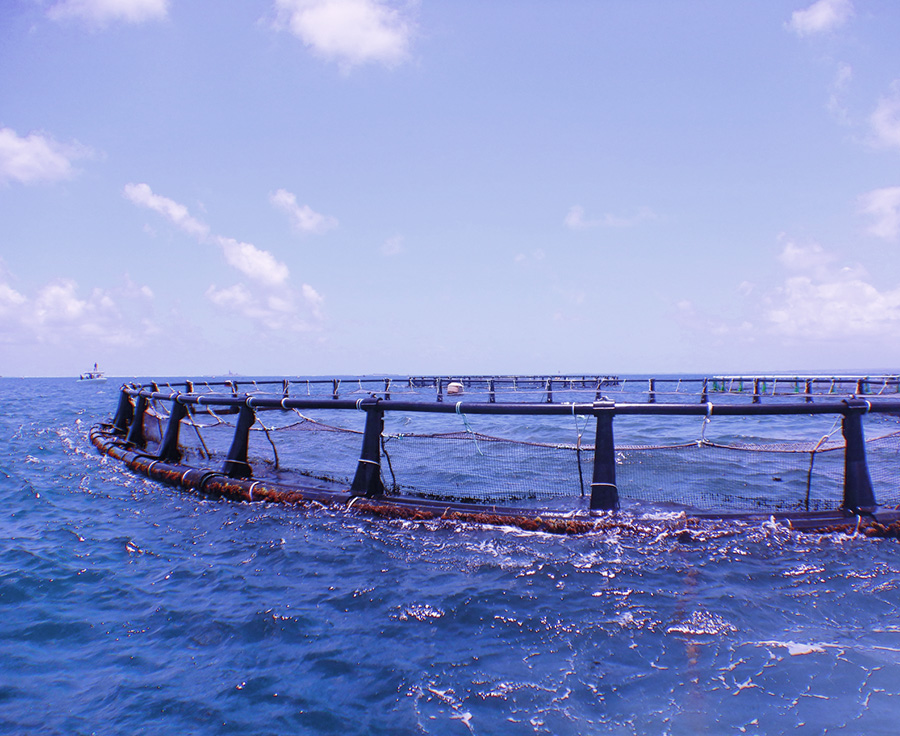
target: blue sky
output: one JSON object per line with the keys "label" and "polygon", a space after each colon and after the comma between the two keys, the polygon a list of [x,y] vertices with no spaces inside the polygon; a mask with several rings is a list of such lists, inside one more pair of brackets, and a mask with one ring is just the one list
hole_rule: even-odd
{"label": "blue sky", "polygon": [[235,4],[192,0],[9,0],[0,14],[0,375],[75,375],[97,361],[110,375],[398,373],[627,373],[900,370],[900,6],[892,0],[616,1],[254,0]]}

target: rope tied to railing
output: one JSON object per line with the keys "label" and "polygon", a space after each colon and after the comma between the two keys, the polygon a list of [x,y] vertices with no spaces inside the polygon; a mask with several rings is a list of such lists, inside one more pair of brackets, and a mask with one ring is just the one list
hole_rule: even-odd
{"label": "rope tied to railing", "polygon": [[466,415],[461,410],[462,401],[456,403],[455,408],[456,414],[462,417],[465,429],[472,437],[477,453],[482,456],[484,455],[479,446],[476,434],[470,425]]}
{"label": "rope tied to railing", "polygon": [[702,419],[701,436],[697,441],[697,445],[701,446],[705,444],[709,444],[706,438],[706,430],[711,420],[714,407],[712,402],[706,402],[707,410],[707,415]]}
{"label": "rope tied to railing", "polygon": [[583,497],[585,494],[585,488],[582,468],[581,465],[581,450],[583,434],[589,421],[589,416],[585,415],[584,424],[580,429],[578,423],[578,416],[576,412],[576,405],[572,402],[572,413],[575,424],[576,432],[576,442],[575,449],[581,495]]}

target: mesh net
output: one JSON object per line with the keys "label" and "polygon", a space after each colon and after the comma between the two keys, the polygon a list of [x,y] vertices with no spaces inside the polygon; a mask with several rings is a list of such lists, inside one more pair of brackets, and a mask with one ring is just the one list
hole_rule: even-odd
{"label": "mesh net", "polygon": [[[697,425],[696,418],[655,418],[652,423],[617,419],[616,480],[622,505],[637,504],[711,511],[822,510],[838,508],[842,500],[844,464],[843,440],[834,417],[784,420],[774,433],[796,438],[754,436],[751,432],[760,419],[723,417]],[[411,417],[387,417],[382,440],[382,481],[388,493],[486,504],[533,501],[543,503],[589,496],[593,467],[594,441],[592,422],[580,417],[479,417],[477,422],[465,416],[426,415]],[[348,487],[354,476],[362,442],[364,412],[327,410],[318,412],[260,411],[250,432],[248,458],[256,477],[275,477],[281,481],[316,479]],[[179,444],[186,464],[218,464],[227,456],[234,434],[236,415],[201,407],[182,419]],[[872,417],[867,428],[867,456],[876,496],[882,505],[899,505],[900,434],[895,417]],[[145,436],[151,444],[160,442],[167,422],[166,402],[153,402],[144,419]],[[449,424],[457,424],[455,431],[432,431]],[[663,436],[668,442],[646,442]]]}

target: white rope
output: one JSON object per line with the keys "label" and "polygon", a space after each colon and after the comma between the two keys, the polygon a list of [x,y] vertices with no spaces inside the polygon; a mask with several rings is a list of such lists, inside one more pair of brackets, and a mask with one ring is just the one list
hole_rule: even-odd
{"label": "white rope", "polygon": [[477,453],[482,456],[484,454],[481,450],[477,441],[476,433],[472,429],[466,416],[461,410],[462,401],[456,403],[456,414],[462,417],[466,432],[472,435],[473,442]]}
{"label": "white rope", "polygon": [[710,422],[713,411],[713,406],[712,402],[707,402],[707,413],[703,420],[701,430],[701,436],[697,443],[699,447],[708,442],[707,441],[705,436],[707,427]]}

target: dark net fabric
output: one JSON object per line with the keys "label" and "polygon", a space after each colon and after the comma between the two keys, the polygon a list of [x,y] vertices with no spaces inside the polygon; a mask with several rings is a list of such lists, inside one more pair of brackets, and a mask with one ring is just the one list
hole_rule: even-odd
{"label": "dark net fabric", "polygon": [[[800,441],[759,442],[745,436],[744,441],[701,438],[673,444],[628,444],[616,443],[616,481],[622,506],[651,504],[662,508],[720,512],[836,509],[842,504],[844,449],[840,431]],[[589,498],[594,448],[590,425],[515,426],[516,418],[508,418],[505,426],[519,433],[515,439],[477,431],[465,420],[465,432],[385,432],[382,436],[381,474],[386,491],[391,494],[490,504],[563,499]],[[276,476],[280,481],[303,483],[303,477],[327,480],[348,487],[354,477],[362,443],[363,412],[326,412],[314,417],[291,411],[260,412],[250,434],[248,458],[256,477]],[[185,464],[219,467],[231,448],[237,416],[203,409],[189,413],[180,426],[180,446]],[[865,443],[870,473],[880,505],[900,506],[900,432],[888,432]],[[168,420],[164,406],[151,406],[143,422],[150,453],[159,444]],[[548,435],[561,441],[550,443],[531,439]]]}

